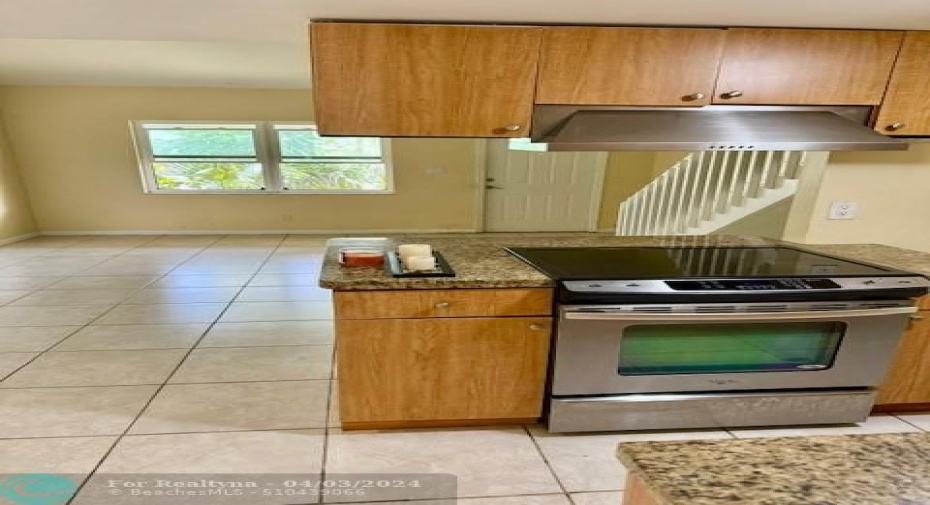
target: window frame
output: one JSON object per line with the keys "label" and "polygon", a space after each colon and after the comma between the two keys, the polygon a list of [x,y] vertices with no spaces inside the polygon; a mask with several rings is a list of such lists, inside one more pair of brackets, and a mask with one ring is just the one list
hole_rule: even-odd
{"label": "window frame", "polygon": [[[263,194],[284,195],[290,194],[303,195],[380,195],[395,193],[393,164],[390,138],[380,137],[381,161],[385,168],[386,188],[382,190],[326,190],[286,189],[280,167],[284,163],[280,150],[280,145],[275,125],[294,126],[317,126],[311,121],[212,121],[190,120],[130,120],[131,140],[137,159],[143,193],[150,194],[195,195],[200,194],[223,195],[259,195]],[[234,125],[253,126],[256,162],[261,166],[265,187],[259,190],[249,189],[159,189],[152,164],[157,163],[144,125],[192,125],[217,126]]]}

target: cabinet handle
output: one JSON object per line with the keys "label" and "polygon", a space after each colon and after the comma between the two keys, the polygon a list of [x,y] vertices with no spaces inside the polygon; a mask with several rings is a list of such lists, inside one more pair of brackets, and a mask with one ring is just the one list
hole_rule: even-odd
{"label": "cabinet handle", "polygon": [[523,128],[519,125],[508,125],[503,127],[504,130],[512,132],[520,131]]}
{"label": "cabinet handle", "polygon": [[892,131],[896,131],[902,129],[906,126],[906,124],[901,122],[894,122],[887,126],[885,130]]}
{"label": "cabinet handle", "polygon": [[682,97],[682,101],[696,101],[704,99],[706,95],[703,93],[697,92],[699,93],[693,93]]}
{"label": "cabinet handle", "polygon": [[740,90],[734,90],[727,92],[720,95],[720,97],[724,99],[728,99],[737,98],[743,96],[743,92]]}
{"label": "cabinet handle", "polygon": [[532,330],[540,330],[544,328],[544,326],[540,324],[534,323],[529,325],[529,329]]}
{"label": "cabinet handle", "polygon": [[450,307],[451,303],[447,302],[440,302],[435,304],[435,308],[440,309],[444,309]]}
{"label": "cabinet handle", "polygon": [[914,316],[910,316],[910,320],[913,321],[921,321],[925,320],[925,318],[924,316],[912,315]]}

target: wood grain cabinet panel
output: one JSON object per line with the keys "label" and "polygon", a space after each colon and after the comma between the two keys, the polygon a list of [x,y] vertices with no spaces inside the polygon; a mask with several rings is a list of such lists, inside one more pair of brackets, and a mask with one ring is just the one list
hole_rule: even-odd
{"label": "wood grain cabinet panel", "polygon": [[894,67],[884,100],[880,108],[875,127],[878,131],[890,135],[930,135],[930,32],[907,32],[899,55]]}
{"label": "wood grain cabinet panel", "polygon": [[335,319],[441,318],[454,317],[493,317],[552,315],[553,290],[548,288],[510,289],[449,289],[427,290],[361,291],[338,291],[334,293]]}
{"label": "wood grain cabinet panel", "polygon": [[310,26],[315,119],[320,132],[325,135],[502,137],[525,137],[529,129],[541,32],[541,28],[320,22]]}
{"label": "wood grain cabinet panel", "polygon": [[[876,105],[881,102],[892,68],[903,38],[903,32],[888,31],[778,29],[729,29],[714,100],[717,104],[859,105]],[[724,99],[733,91],[740,91],[742,95]]]}
{"label": "wood grain cabinet panel", "polygon": [[888,374],[879,390],[877,405],[925,404],[930,403],[930,311],[922,311],[917,314],[904,335]]}
{"label": "wood grain cabinet panel", "polygon": [[380,427],[416,426],[418,422],[460,424],[467,420],[497,421],[511,419],[535,419],[541,415],[552,318],[532,318],[393,319],[389,320],[337,320],[337,355],[340,386],[340,417],[344,428],[369,429]]}
{"label": "wood grain cabinet panel", "polygon": [[542,104],[696,106],[710,104],[726,32],[721,29],[628,28],[601,28],[567,27],[544,29],[536,103]]}

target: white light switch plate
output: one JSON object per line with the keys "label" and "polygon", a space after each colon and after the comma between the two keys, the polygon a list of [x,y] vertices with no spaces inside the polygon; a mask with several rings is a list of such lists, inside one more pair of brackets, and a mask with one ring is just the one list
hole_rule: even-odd
{"label": "white light switch plate", "polygon": [[828,219],[833,220],[844,220],[855,219],[858,209],[858,202],[840,201],[837,202],[832,202],[829,210]]}

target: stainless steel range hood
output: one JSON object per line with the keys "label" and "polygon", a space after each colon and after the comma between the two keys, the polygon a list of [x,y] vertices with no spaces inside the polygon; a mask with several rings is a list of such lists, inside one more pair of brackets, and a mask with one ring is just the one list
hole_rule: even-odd
{"label": "stainless steel range hood", "polygon": [[559,151],[766,150],[805,151],[871,150],[907,150],[907,143],[877,133],[866,126],[871,113],[871,107],[746,106],[713,106],[689,108],[683,107],[586,107],[555,105],[539,105],[534,110],[532,142],[547,144],[544,150]]}

